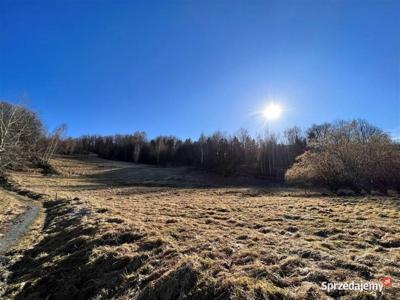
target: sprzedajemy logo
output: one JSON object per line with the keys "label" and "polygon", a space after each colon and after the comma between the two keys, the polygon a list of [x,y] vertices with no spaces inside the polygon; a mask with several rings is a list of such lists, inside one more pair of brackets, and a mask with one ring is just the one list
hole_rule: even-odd
{"label": "sprzedajemy logo", "polygon": [[328,292],[335,290],[343,290],[366,291],[377,291],[382,292],[383,288],[400,287],[400,282],[395,282],[392,277],[388,276],[384,276],[380,282],[358,282],[354,281],[348,282],[322,282],[321,286],[322,290],[326,290]]}

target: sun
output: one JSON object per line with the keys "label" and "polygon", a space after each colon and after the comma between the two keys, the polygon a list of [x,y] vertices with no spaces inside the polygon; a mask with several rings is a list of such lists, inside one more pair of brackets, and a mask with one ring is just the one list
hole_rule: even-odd
{"label": "sun", "polygon": [[266,120],[274,120],[280,118],[280,117],[282,113],[282,107],[278,104],[271,102],[271,103],[267,105],[265,109],[263,111],[263,115]]}

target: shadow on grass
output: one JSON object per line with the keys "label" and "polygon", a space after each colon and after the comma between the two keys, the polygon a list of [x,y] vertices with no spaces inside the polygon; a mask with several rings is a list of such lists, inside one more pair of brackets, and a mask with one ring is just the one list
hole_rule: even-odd
{"label": "shadow on grass", "polygon": [[[81,222],[81,216],[74,215],[73,208],[69,206],[67,201],[60,200],[46,203],[47,217],[44,224],[45,238],[31,249],[24,252],[22,258],[9,268],[12,274],[8,280],[9,288],[6,295],[16,299],[87,299],[98,296],[109,298],[116,294],[121,292],[121,285],[124,281],[123,272],[132,273],[142,266],[149,257],[145,254],[139,254],[133,257],[123,256],[116,257],[116,252],[106,256],[100,256],[94,260],[91,255],[96,247],[103,245],[110,245],[121,244],[125,242],[134,242],[135,238],[127,241],[127,237],[120,238],[113,236],[98,239],[86,238],[96,233],[97,228],[93,226],[87,226]],[[143,236],[137,236],[138,240]]]}
{"label": "shadow on grass", "polygon": [[[149,241],[146,235],[132,229],[121,232],[106,232],[97,238],[93,237],[100,232],[98,227],[83,222],[82,216],[74,207],[73,200],[46,201],[44,205],[47,215],[44,226],[45,237],[31,249],[22,253],[22,258],[8,268],[12,275],[6,280],[9,286],[4,297],[21,300],[46,299],[50,300],[89,299],[116,299],[167,300],[180,299],[185,296],[185,299],[229,299],[225,291],[219,292],[208,286],[194,291],[199,275],[191,263],[184,264],[172,269],[163,276],[151,278],[151,276],[145,280],[140,280],[139,269],[151,260],[151,254],[162,251],[162,241],[157,240]],[[99,256],[95,249],[101,246],[118,246],[127,243],[138,243],[138,250],[130,256],[120,254],[116,251],[108,251]],[[131,274],[130,279],[126,278],[125,274]]]}
{"label": "shadow on grass", "polygon": [[127,167],[108,170],[99,173],[82,176],[82,178],[91,182],[94,184],[93,188],[101,188],[101,186],[122,186],[166,187],[181,188],[186,189],[238,187],[240,188],[247,187],[261,188],[282,186],[283,182],[275,180],[253,178],[242,176],[237,176],[225,177],[216,173],[193,168],[181,167],[161,167],[145,166],[141,165],[140,167]]}

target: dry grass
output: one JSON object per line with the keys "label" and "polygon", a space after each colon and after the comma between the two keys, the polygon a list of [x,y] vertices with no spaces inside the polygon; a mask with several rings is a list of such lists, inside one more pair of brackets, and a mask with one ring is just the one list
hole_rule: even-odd
{"label": "dry grass", "polygon": [[0,238],[2,238],[4,234],[12,224],[14,222],[26,211],[27,207],[26,203],[22,202],[11,195],[4,191],[0,190]]}
{"label": "dry grass", "polygon": [[206,177],[184,169],[165,169],[105,161],[94,158],[84,160],[63,158],[53,162],[62,175],[49,177],[36,173],[15,173],[12,178],[18,185],[35,192],[45,193],[54,198],[56,194],[59,200],[46,202],[47,217],[44,228],[44,238],[24,254],[23,259],[13,267],[15,274],[7,297],[19,299],[37,299],[50,293],[54,299],[92,298],[143,299],[321,299],[332,297],[347,299],[396,299],[397,288],[387,288],[383,295],[338,291],[325,294],[320,287],[322,281],[379,281],[385,274],[400,281],[400,203],[397,197],[341,197],[301,196],[293,192],[265,189],[230,187],[210,188]]}

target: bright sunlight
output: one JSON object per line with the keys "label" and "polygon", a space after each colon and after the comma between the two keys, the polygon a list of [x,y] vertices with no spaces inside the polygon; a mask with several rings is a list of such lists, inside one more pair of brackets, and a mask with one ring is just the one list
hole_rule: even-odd
{"label": "bright sunlight", "polygon": [[282,107],[278,104],[271,102],[273,103],[268,104],[268,106],[263,110],[263,114],[266,119],[269,120],[273,120],[277,119],[281,116],[282,112]]}

